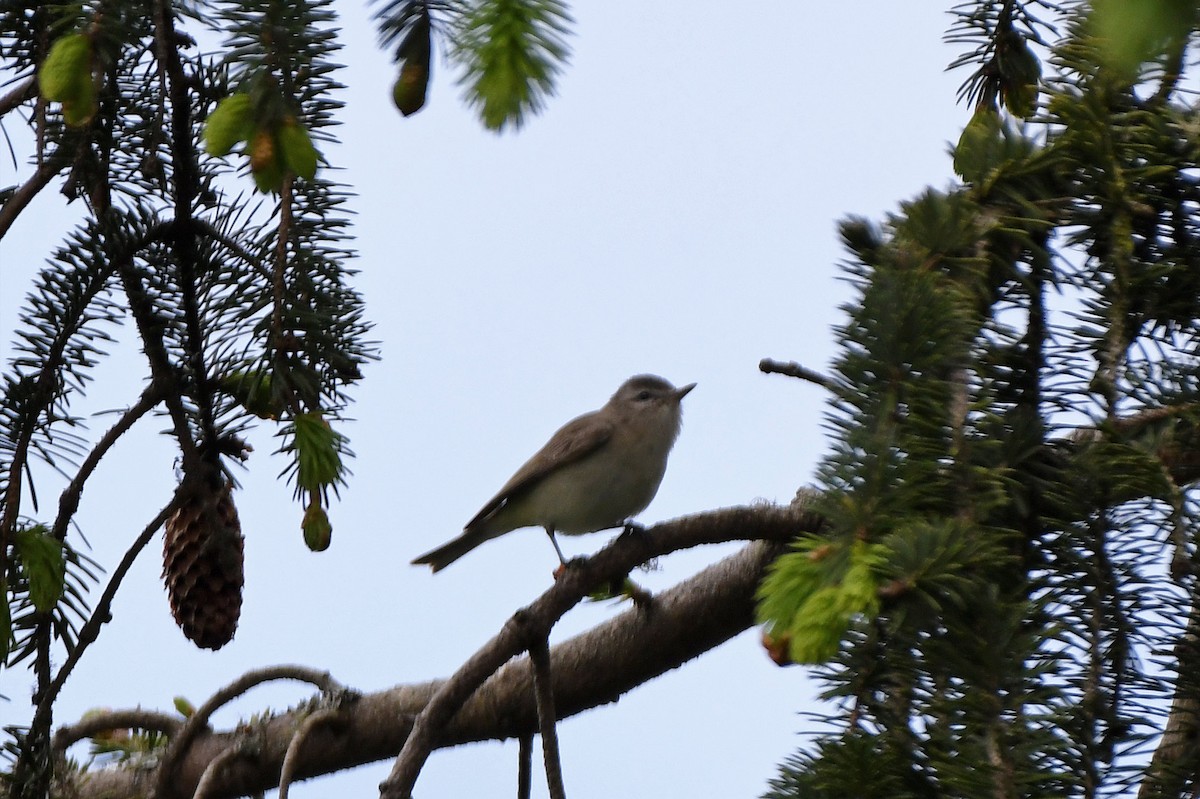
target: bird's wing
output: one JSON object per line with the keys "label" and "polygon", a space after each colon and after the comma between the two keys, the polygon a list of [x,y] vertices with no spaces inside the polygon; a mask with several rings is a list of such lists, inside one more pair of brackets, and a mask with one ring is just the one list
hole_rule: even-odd
{"label": "bird's wing", "polygon": [[565,465],[583,458],[606,444],[611,438],[613,430],[610,423],[598,423],[592,418],[594,414],[587,414],[571,421],[558,430],[545,445],[522,466],[493,498],[466,524],[464,529],[469,530],[503,505],[512,497],[533,487],[547,475]]}

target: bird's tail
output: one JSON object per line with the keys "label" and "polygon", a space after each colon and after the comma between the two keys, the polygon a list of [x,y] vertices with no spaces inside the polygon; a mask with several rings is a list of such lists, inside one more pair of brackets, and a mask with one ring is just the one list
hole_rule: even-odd
{"label": "bird's tail", "polygon": [[477,529],[467,531],[447,543],[420,556],[411,562],[415,565],[429,565],[435,573],[449,565],[494,536]]}

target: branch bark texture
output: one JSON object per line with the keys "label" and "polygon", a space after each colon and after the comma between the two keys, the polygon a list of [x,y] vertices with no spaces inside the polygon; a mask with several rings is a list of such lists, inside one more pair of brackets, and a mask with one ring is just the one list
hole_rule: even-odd
{"label": "branch bark texture", "polygon": [[[753,625],[754,593],[767,565],[783,550],[783,543],[799,533],[819,529],[821,517],[801,509],[764,506],[725,509],[686,517],[658,525],[640,534],[622,536],[569,573],[537,601],[517,614],[527,614],[556,592],[579,594],[558,616],[599,584],[653,557],[698,544],[754,539],[754,543],[656,597],[648,608],[635,607],[550,649],[557,716],[564,718],[618,699],[621,695],[715,647]],[[437,680],[364,695],[344,708],[343,721],[308,730],[304,742],[290,754],[295,779],[307,778],[392,757],[402,749],[418,717],[447,681]],[[208,778],[206,797],[237,797],[276,787],[292,739],[316,706],[307,706],[273,717],[252,728],[234,732],[201,732],[177,763],[172,788],[175,796],[190,796],[210,763],[221,756],[225,766]],[[538,723],[529,658],[506,656],[434,733],[434,749],[469,742],[517,738],[537,732]],[[146,796],[156,779],[156,770],[110,769],[85,774],[77,787],[80,799]],[[225,760],[224,752],[242,753]],[[571,577],[586,570],[587,579]],[[552,604],[567,600],[557,595]]]}

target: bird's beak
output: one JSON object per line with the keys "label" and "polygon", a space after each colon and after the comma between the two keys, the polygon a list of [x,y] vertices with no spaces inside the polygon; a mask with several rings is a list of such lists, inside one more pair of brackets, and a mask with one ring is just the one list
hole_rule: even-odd
{"label": "bird's beak", "polygon": [[681,401],[686,395],[696,387],[697,383],[692,383],[676,389],[675,396],[677,402]]}

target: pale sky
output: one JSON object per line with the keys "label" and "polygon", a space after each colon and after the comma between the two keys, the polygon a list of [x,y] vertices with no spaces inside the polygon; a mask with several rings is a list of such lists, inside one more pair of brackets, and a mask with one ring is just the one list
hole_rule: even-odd
{"label": "pale sky", "polygon": [[[408,565],[413,557],[452,537],[523,461],[569,418],[600,406],[625,378],[640,371],[699,386],[684,401],[684,426],[658,497],[640,518],[645,523],[758,499],[787,503],[826,449],[820,389],[756,370],[762,356],[826,367],[848,290],[839,278],[836,221],[849,213],[878,218],[927,186],[944,187],[952,178],[948,148],[971,113],[955,101],[964,74],[943,72],[958,51],[940,40],[951,19],[940,1],[734,4],[663,1],[575,3],[574,54],[546,111],[515,134],[488,134],[462,103],[447,66],[436,62],[428,108],[404,120],[389,103],[395,69],[377,47],[365,3],[337,2],[345,34],[342,146],[326,153],[354,192],[358,279],[384,359],[367,367],[347,432],[356,454],[351,485],[332,510],[333,547],[314,555],[305,546],[269,428],[261,428],[236,500],[246,538],[246,598],[236,639],[217,653],[198,650],[174,627],[159,576],[161,539],[148,546],[121,588],[110,623],[67,685],[57,709],[62,724],[98,706],[170,709],[176,694],[197,702],[252,667],[292,662],[325,669],[363,692],[447,675],[549,584],[557,558],[542,532],[527,529],[490,542],[440,574]],[[806,670],[773,666],[752,631],[609,705],[563,722],[559,731],[567,793],[574,799],[626,796],[756,797],[814,724],[800,713],[821,709]],[[79,520],[96,560],[110,571],[135,535],[172,494],[174,453],[161,418],[146,421],[108,459],[84,496]],[[34,273],[79,212],[47,192],[0,244],[0,354],[7,363],[17,311]],[[511,796],[515,790],[517,746],[509,741],[434,752],[416,788],[420,797]],[[100,371],[85,408],[99,412],[132,402],[146,372],[139,351],[129,346]],[[372,796],[391,765],[386,762],[293,787],[293,798]],[[258,689],[214,720],[222,728],[269,706],[279,710],[310,695],[302,685]],[[641,579],[653,589],[671,586],[738,547],[681,552]],[[30,674],[22,669],[0,675],[0,724],[27,723]],[[556,629],[559,641],[624,610],[608,602],[575,609]],[[52,517],[61,481],[43,469],[39,485],[43,519]],[[560,540],[569,556],[597,550],[609,533]],[[537,762],[534,795],[546,795]],[[97,435],[111,423],[102,416],[90,426]]]}

